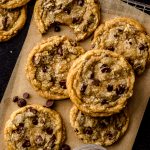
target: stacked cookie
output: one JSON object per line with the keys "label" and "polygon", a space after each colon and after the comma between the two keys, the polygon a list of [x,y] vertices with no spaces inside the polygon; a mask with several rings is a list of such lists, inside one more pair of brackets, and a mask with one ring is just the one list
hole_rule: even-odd
{"label": "stacked cookie", "polygon": [[26,21],[26,7],[25,5],[30,1],[28,0],[8,0],[0,0],[0,42],[8,41],[10,39],[16,35],[21,28],[23,28],[24,25]]}

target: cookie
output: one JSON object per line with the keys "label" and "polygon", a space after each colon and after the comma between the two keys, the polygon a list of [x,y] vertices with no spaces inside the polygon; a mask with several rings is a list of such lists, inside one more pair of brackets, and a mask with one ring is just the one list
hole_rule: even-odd
{"label": "cookie", "polygon": [[100,9],[99,4],[97,0],[71,0],[59,1],[53,0],[55,1],[41,0],[37,0],[34,10],[34,17],[39,30],[42,34],[47,32],[48,28],[53,24],[56,22],[69,26],[72,29],[76,36],[76,40],[78,41],[82,40],[86,38],[93,33],[93,32],[97,27],[99,23],[100,17]]}
{"label": "cookie", "polygon": [[83,53],[84,53],[84,49],[81,47],[77,45],[77,43],[71,40],[64,36],[53,36],[48,39],[34,48],[33,49],[30,53],[28,57],[26,69],[26,74],[27,78],[30,82],[33,87],[39,94],[41,96],[47,99],[51,99],[56,100],[65,99],[69,97],[68,94],[66,87],[66,80],[68,72],[74,60],[78,57]]}
{"label": "cookie", "polygon": [[18,32],[24,25],[26,21],[26,7],[21,7],[23,8],[19,8],[11,10],[4,9],[0,8],[0,42],[6,41],[10,39],[15,36]]}
{"label": "cookie", "polygon": [[60,116],[56,111],[46,108],[43,107],[39,105],[29,105],[27,106],[22,108],[12,113],[9,120],[6,123],[4,132],[5,140],[7,144],[8,148],[8,150],[14,150],[33,149],[54,150],[58,150],[62,143],[64,139],[64,133],[62,120]]}
{"label": "cookie", "polygon": [[96,144],[106,146],[111,145],[117,141],[118,141],[120,137],[124,135],[128,127],[129,121],[129,117],[127,113],[127,110],[123,110],[119,113],[108,117],[92,117],[84,114],[80,111],[78,110],[76,106],[73,106],[73,107],[70,112],[70,119],[71,125],[74,129],[75,133],[76,133],[78,138],[82,140],[84,143],[89,144]]}
{"label": "cookie", "polygon": [[99,50],[92,50],[87,52],[77,59],[75,61],[69,71],[67,78],[67,85],[68,93],[72,102],[78,107],[78,109],[92,116],[109,116],[113,114],[118,112],[126,106],[127,100],[132,96],[133,92],[133,88],[135,79],[134,74],[132,68],[124,58],[124,57],[114,52],[106,50],[102,50],[98,49]]}
{"label": "cookie", "polygon": [[136,74],[138,75],[144,72],[145,68],[149,61],[150,55],[150,41],[147,37],[145,30],[140,23],[135,20],[128,18],[116,18],[105,22],[105,24],[100,25],[97,29],[94,34],[94,38],[92,42],[92,47],[95,48],[100,48],[112,51],[114,51],[122,55],[126,58],[133,68]]}
{"label": "cookie", "polygon": [[23,6],[29,2],[31,0],[0,0],[0,8],[12,9],[17,8]]}

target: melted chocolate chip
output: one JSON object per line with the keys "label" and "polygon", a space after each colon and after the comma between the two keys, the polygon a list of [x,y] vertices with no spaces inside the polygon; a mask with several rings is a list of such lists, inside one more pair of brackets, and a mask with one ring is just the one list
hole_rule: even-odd
{"label": "melted chocolate chip", "polygon": [[86,127],[88,128],[85,128],[83,132],[85,133],[83,134],[89,134],[90,136],[93,132],[92,128],[90,127]]}
{"label": "melted chocolate chip", "polygon": [[104,73],[110,73],[111,71],[110,67],[106,64],[103,64],[101,67],[101,72]]}
{"label": "melted chocolate chip", "polygon": [[45,129],[46,133],[50,135],[53,133],[53,129],[49,127]]}
{"label": "melted chocolate chip", "polygon": [[13,102],[17,102],[19,99],[18,95],[17,97],[16,95],[13,99]]}
{"label": "melted chocolate chip", "polygon": [[87,85],[83,83],[80,90],[81,93],[84,94],[86,90],[87,86]]}
{"label": "melted chocolate chip", "polygon": [[139,48],[141,51],[146,50],[148,50],[148,45],[146,44],[142,44],[142,42],[139,46]]}
{"label": "melted chocolate chip", "polygon": [[124,85],[119,85],[116,89],[116,94],[119,95],[123,94],[125,92],[126,88],[126,86]]}
{"label": "melted chocolate chip", "polygon": [[53,106],[54,102],[53,100],[47,100],[46,105],[47,108],[49,108]]}
{"label": "melted chocolate chip", "polygon": [[22,147],[27,148],[25,147],[30,147],[31,145],[29,140],[27,139],[23,142]]}
{"label": "melted chocolate chip", "polygon": [[42,146],[44,144],[44,140],[41,135],[38,135],[37,137],[36,135],[35,142],[38,146]]}
{"label": "melted chocolate chip", "polygon": [[61,29],[58,23],[54,23],[54,31],[56,32],[60,32]]}
{"label": "melted chocolate chip", "polygon": [[37,125],[38,124],[38,120],[37,116],[32,119],[32,123],[33,125]]}
{"label": "melted chocolate chip", "polygon": [[77,2],[79,6],[83,6],[84,4],[84,0],[78,0],[78,2]]}
{"label": "melted chocolate chip", "polygon": [[30,98],[30,97],[29,93],[26,92],[23,94],[23,98],[26,99]]}
{"label": "melted chocolate chip", "polygon": [[64,80],[60,81],[59,83],[61,87],[61,88],[66,89],[66,81]]}
{"label": "melted chocolate chip", "polygon": [[102,105],[108,104],[108,101],[106,99],[102,99],[101,102]]}
{"label": "melted chocolate chip", "polygon": [[66,144],[64,144],[62,145],[60,150],[71,150],[70,146]]}
{"label": "melted chocolate chip", "polygon": [[29,107],[28,110],[34,114],[38,113],[37,112],[37,110],[31,107]]}
{"label": "melted chocolate chip", "polygon": [[79,17],[75,17],[77,18],[72,18],[72,23],[75,24],[80,24],[82,22],[83,18]]}
{"label": "melted chocolate chip", "polygon": [[112,46],[108,46],[110,47],[105,48],[111,51],[114,51],[116,49]]}
{"label": "melted chocolate chip", "polygon": [[92,84],[96,86],[99,86],[100,82],[98,79],[93,79]]}
{"label": "melted chocolate chip", "polygon": [[110,85],[110,83],[107,87],[107,91],[109,92],[113,91],[113,85]]}
{"label": "melted chocolate chip", "polygon": [[18,100],[17,103],[19,107],[23,107],[26,106],[27,103],[26,100],[21,98],[21,99]]}

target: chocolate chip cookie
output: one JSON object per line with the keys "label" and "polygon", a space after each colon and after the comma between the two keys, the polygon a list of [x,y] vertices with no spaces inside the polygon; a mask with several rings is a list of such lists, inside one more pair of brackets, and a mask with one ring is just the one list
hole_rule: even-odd
{"label": "chocolate chip cookie", "polygon": [[24,26],[26,19],[26,7],[21,7],[23,8],[19,8],[11,10],[4,9],[0,8],[0,42],[6,41],[8,40],[17,34],[20,29]]}
{"label": "chocolate chip cookie", "polygon": [[26,69],[26,75],[31,84],[36,91],[43,97],[47,99],[51,99],[56,100],[68,98],[68,94],[66,86],[66,78],[69,70],[74,60],[78,57],[83,53],[84,53],[84,49],[81,47],[77,45],[77,43],[71,40],[64,36],[53,36],[48,39],[34,48],[33,49],[30,53],[28,57]]}
{"label": "chocolate chip cookie", "polygon": [[0,0],[0,8],[12,9],[15,8],[23,6],[29,2],[31,0]]}
{"label": "chocolate chip cookie", "polygon": [[77,59],[75,61],[69,71],[67,79],[67,85],[68,93],[72,102],[78,107],[78,109],[92,116],[108,116],[118,112],[126,105],[128,99],[132,96],[133,92],[133,88],[135,79],[134,74],[132,68],[124,58],[124,57],[116,53],[111,51],[98,49],[99,50],[92,50],[87,52],[81,56]]}
{"label": "chocolate chip cookie", "polygon": [[117,141],[121,136],[123,136],[126,131],[128,127],[129,122],[129,118],[127,112],[127,110],[123,110],[119,113],[108,117],[92,117],[84,114],[80,111],[78,110],[76,106],[73,106],[70,113],[70,119],[71,125],[74,129],[74,130],[80,140],[81,139],[84,143],[88,143],[102,145],[106,146],[111,145]]}
{"label": "chocolate chip cookie", "polygon": [[46,33],[49,27],[56,22],[67,25],[68,26],[73,29],[73,30],[76,35],[76,40],[82,40],[86,38],[95,30],[99,23],[100,17],[100,10],[99,6],[98,1],[94,0],[65,0],[61,1],[55,0],[52,1],[48,0],[37,0],[36,5],[35,3],[34,15],[37,26],[41,33]]}
{"label": "chocolate chip cookie", "polygon": [[43,107],[39,105],[30,105],[13,112],[6,124],[4,132],[5,138],[8,148],[8,150],[16,150],[33,149],[54,150],[58,150],[62,143],[65,137],[62,120],[60,116],[56,111],[46,108]]}
{"label": "chocolate chip cookie", "polygon": [[136,74],[140,74],[144,72],[145,68],[145,67],[149,61],[150,55],[150,41],[147,37],[145,30],[140,23],[135,20],[128,18],[117,18],[110,20],[99,26],[97,30],[95,31],[94,38],[92,42],[92,47],[96,48],[100,48],[112,51],[114,51],[122,55],[126,58],[133,68]]}

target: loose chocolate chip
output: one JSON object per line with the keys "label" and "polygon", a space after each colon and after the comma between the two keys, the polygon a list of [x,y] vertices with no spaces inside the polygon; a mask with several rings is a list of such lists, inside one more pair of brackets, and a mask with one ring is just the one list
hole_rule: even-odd
{"label": "loose chocolate chip", "polygon": [[23,98],[26,99],[30,98],[30,97],[29,93],[26,92],[23,94]]}
{"label": "loose chocolate chip", "polygon": [[34,114],[38,113],[37,112],[37,110],[31,107],[29,107],[28,110]]}
{"label": "loose chocolate chip", "polygon": [[46,105],[47,108],[49,108],[53,106],[54,102],[53,100],[47,100]]}
{"label": "loose chocolate chip", "polygon": [[142,42],[139,46],[139,48],[141,51],[144,50],[148,50],[148,45],[146,44],[142,44]]}
{"label": "loose chocolate chip", "polygon": [[47,72],[48,67],[45,65],[43,65],[42,68],[42,70],[44,73]]}
{"label": "loose chocolate chip", "polygon": [[71,45],[76,47],[78,45],[77,42],[73,41],[71,41]]}
{"label": "loose chocolate chip", "polygon": [[42,146],[44,144],[44,140],[41,135],[39,135],[35,138],[35,142],[38,146]]}
{"label": "loose chocolate chip", "polygon": [[80,90],[81,93],[84,94],[86,90],[87,86],[87,85],[83,83]]}
{"label": "loose chocolate chip", "polygon": [[110,67],[106,64],[103,64],[101,67],[101,72],[104,73],[110,73],[111,71]]}
{"label": "loose chocolate chip", "polygon": [[51,135],[53,133],[53,129],[49,127],[45,129],[47,134]]}
{"label": "loose chocolate chip", "polygon": [[32,120],[32,124],[35,125],[39,124],[38,123],[38,121],[37,117],[34,117]]}
{"label": "loose chocolate chip", "polygon": [[84,0],[78,0],[78,4],[79,6],[83,6],[84,4]]}
{"label": "loose chocolate chip", "polygon": [[16,95],[13,99],[13,102],[17,102],[19,99],[18,95],[17,97]]}
{"label": "loose chocolate chip", "polygon": [[27,103],[26,100],[21,98],[21,99],[18,100],[17,103],[19,107],[23,107],[26,106]]}
{"label": "loose chocolate chip", "polygon": [[79,17],[75,17],[77,18],[72,18],[72,23],[75,24],[80,24],[82,22],[83,18]]}
{"label": "loose chocolate chip", "polygon": [[60,32],[61,29],[58,23],[55,23],[54,26],[54,31],[56,32]]}
{"label": "loose chocolate chip", "polygon": [[126,86],[124,85],[119,85],[116,89],[116,94],[119,95],[123,94],[125,92],[126,88]]}
{"label": "loose chocolate chip", "polygon": [[30,147],[31,146],[30,141],[26,139],[23,143],[22,146],[22,147],[27,148],[25,147]]}
{"label": "loose chocolate chip", "polygon": [[71,150],[70,146],[66,144],[64,144],[61,146],[61,150]]}
{"label": "loose chocolate chip", "polygon": [[71,8],[72,7],[68,6],[63,9],[65,13],[66,12],[68,15],[71,13]]}
{"label": "loose chocolate chip", "polygon": [[60,56],[63,56],[63,50],[61,46],[59,46],[57,52]]}
{"label": "loose chocolate chip", "polygon": [[64,80],[60,81],[59,83],[61,87],[61,88],[66,89],[66,81]]}
{"label": "loose chocolate chip", "polygon": [[99,86],[100,82],[98,79],[93,79],[92,84],[96,86]]}
{"label": "loose chocolate chip", "polygon": [[113,85],[110,85],[110,83],[107,87],[107,91],[110,92],[113,90]]}
{"label": "loose chocolate chip", "polygon": [[90,136],[93,132],[92,128],[90,127],[86,127],[88,128],[85,128],[83,132],[85,133],[83,134],[89,134]]}
{"label": "loose chocolate chip", "polygon": [[114,51],[116,49],[112,46],[108,46],[110,47],[105,48],[111,51]]}
{"label": "loose chocolate chip", "polygon": [[102,105],[108,104],[108,101],[106,99],[102,99],[101,102]]}

